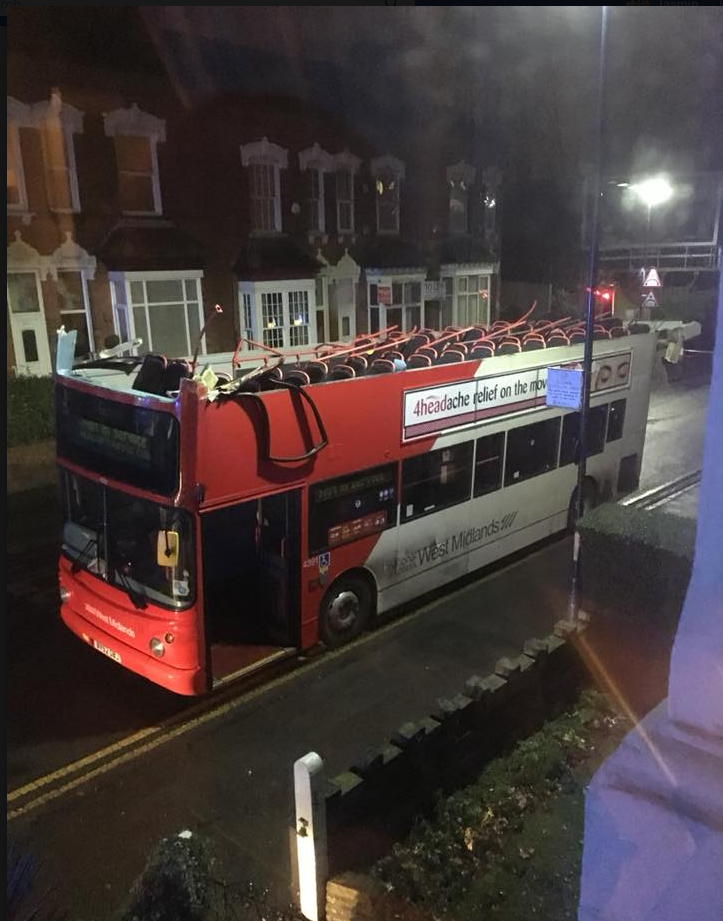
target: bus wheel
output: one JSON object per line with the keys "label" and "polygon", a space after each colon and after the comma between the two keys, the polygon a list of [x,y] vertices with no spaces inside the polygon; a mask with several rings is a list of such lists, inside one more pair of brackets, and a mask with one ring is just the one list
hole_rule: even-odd
{"label": "bus wheel", "polygon": [[[582,507],[582,514],[583,516],[595,508],[598,503],[598,493],[595,481],[588,477],[584,481]],[[571,497],[568,514],[568,532],[573,533],[575,529],[575,522],[577,495],[577,487]]]}
{"label": "bus wheel", "polygon": [[321,639],[328,648],[337,648],[347,643],[358,636],[368,623],[372,610],[372,592],[367,582],[358,575],[343,576],[334,583],[325,596],[321,604],[319,630]]}

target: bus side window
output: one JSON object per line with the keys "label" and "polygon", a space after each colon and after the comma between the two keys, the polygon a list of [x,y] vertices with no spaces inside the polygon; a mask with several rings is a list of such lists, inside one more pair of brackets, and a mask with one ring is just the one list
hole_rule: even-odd
{"label": "bus side window", "polygon": [[606,403],[595,407],[591,407],[588,418],[587,441],[587,456],[589,457],[602,453],[605,445],[605,437],[607,422],[607,413],[608,407]]}
{"label": "bus side window", "polygon": [[[579,413],[575,412],[563,417],[561,448],[560,453],[560,467],[579,462]],[[587,458],[594,456],[603,452],[605,444],[605,437],[607,417],[607,404],[591,407],[588,419],[587,438]]]}
{"label": "bus side window", "polygon": [[478,439],[476,445],[475,477],[474,482],[474,496],[478,497],[496,490],[500,488],[502,481],[502,467],[504,448],[504,433],[499,433],[483,437]]}
{"label": "bus side window", "polygon": [[408,458],[403,462],[402,481],[401,522],[406,522],[468,500],[470,496],[472,476],[472,464],[473,442],[464,442],[450,447]]}
{"label": "bus side window", "polygon": [[507,436],[507,447],[505,469],[505,486],[548,472],[556,467],[560,427],[560,417],[510,429]]}
{"label": "bus side window", "polygon": [[607,435],[607,443],[621,439],[623,435],[626,405],[626,399],[614,401],[610,404],[609,417]]}

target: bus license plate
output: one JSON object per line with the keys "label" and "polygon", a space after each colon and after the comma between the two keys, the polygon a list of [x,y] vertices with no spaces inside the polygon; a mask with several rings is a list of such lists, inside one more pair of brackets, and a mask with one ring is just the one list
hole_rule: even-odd
{"label": "bus license plate", "polygon": [[101,643],[96,640],[93,640],[93,645],[96,650],[102,653],[112,659],[118,663],[121,663],[121,656],[116,652],[110,649]]}

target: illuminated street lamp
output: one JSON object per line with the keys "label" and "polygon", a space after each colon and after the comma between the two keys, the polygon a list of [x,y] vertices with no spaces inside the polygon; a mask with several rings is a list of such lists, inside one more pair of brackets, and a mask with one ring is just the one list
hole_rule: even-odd
{"label": "illuminated street lamp", "polygon": [[673,196],[673,188],[665,176],[660,175],[655,177],[651,177],[635,184],[630,187],[635,196],[647,207],[647,215],[645,245],[643,261],[643,282],[647,271],[647,258],[648,254],[652,209],[668,201]]}

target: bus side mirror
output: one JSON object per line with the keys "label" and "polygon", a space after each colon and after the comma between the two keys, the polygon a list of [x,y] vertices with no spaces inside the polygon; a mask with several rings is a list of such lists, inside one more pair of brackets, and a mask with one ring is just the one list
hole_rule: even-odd
{"label": "bus side mirror", "polygon": [[159,530],[157,540],[157,564],[162,567],[174,567],[178,565],[180,540],[178,531]]}

